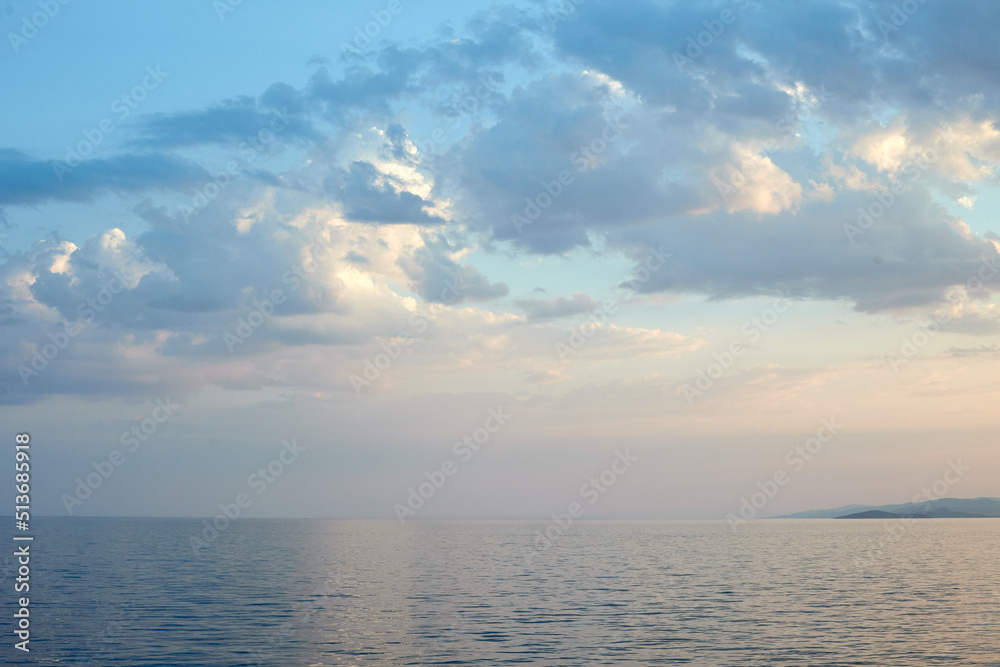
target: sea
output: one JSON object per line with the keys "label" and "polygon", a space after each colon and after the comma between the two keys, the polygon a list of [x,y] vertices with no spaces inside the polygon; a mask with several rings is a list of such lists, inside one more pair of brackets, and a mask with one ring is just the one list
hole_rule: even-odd
{"label": "sea", "polygon": [[14,649],[16,560],[4,558],[4,664],[135,666],[518,665],[889,666],[1000,665],[1000,519],[860,520],[758,520],[735,526],[723,521],[375,521],[235,519],[214,532],[199,518],[33,518],[30,569],[30,653]]}

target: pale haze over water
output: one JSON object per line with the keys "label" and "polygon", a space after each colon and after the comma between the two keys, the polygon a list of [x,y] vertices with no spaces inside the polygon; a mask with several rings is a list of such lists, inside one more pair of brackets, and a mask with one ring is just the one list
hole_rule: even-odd
{"label": "pale haze over water", "polygon": [[3,664],[224,665],[614,665],[996,665],[1000,651],[1000,519],[912,521],[888,537],[896,521],[756,520],[733,530],[724,521],[577,521],[526,566],[524,557],[547,522],[395,521],[238,520],[196,557],[189,540],[204,524],[194,519],[53,519],[38,520],[36,538],[46,549],[37,553],[37,636],[28,659]]}

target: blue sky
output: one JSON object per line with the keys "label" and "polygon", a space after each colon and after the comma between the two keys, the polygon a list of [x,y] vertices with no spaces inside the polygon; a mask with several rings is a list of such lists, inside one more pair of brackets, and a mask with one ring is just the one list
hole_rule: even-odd
{"label": "blue sky", "polygon": [[[851,503],[904,502],[958,457],[972,468],[951,495],[996,496],[995,412],[1000,331],[996,165],[1000,152],[992,3],[705,0],[697,2],[259,2],[43,3],[14,0],[0,4],[0,69],[6,111],[0,133],[0,413],[8,428],[45,442],[35,503],[46,513],[208,516],[289,438],[308,448],[251,510],[261,516],[396,517],[405,498],[499,407],[514,415],[419,508],[419,516],[547,517],[624,447],[643,461],[593,508],[592,516],[722,518],[787,462],[784,452],[814,436],[824,419],[837,418],[845,427],[761,511],[761,515]],[[90,494],[76,489],[142,424],[153,431]],[[167,398],[182,406],[160,422],[149,416]]]}

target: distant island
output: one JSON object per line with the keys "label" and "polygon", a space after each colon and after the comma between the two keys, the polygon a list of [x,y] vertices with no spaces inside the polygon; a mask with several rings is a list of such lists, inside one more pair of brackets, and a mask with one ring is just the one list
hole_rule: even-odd
{"label": "distant island", "polygon": [[828,510],[812,510],[772,518],[823,518],[846,519],[891,519],[914,518],[926,519],[939,518],[1000,518],[1000,498],[981,497],[973,499],[943,498],[919,503],[907,503],[896,505],[870,506],[866,505],[850,505]]}

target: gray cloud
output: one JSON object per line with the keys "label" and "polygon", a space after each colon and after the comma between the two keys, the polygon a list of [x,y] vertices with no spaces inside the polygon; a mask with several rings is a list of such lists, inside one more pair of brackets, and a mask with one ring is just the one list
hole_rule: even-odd
{"label": "gray cloud", "polygon": [[589,312],[595,308],[597,304],[589,295],[582,293],[574,293],[571,298],[563,297],[548,299],[520,299],[514,301],[515,305],[525,311],[529,320],[534,321],[542,321]]}
{"label": "gray cloud", "polygon": [[445,222],[441,217],[427,213],[424,209],[434,203],[405,190],[398,180],[387,174],[382,173],[370,162],[358,161],[343,170],[339,170],[328,178],[325,185],[327,192],[343,205],[345,216],[354,221],[390,224],[440,224]]}
{"label": "gray cloud", "polygon": [[989,357],[1000,357],[1000,344],[979,346],[978,348],[965,348],[953,347],[949,348],[949,355],[957,357],[978,357],[982,356]]}
{"label": "gray cloud", "polygon": [[110,158],[86,160],[71,168],[58,161],[34,159],[16,150],[6,149],[0,151],[0,205],[32,205],[48,201],[90,201],[99,194],[106,192],[139,192],[152,189],[165,190],[177,190],[201,183],[209,178],[208,172],[199,166],[177,157],[154,153],[126,154]]}
{"label": "gray cloud", "polygon": [[[782,285],[801,297],[852,300],[865,312],[941,303],[950,287],[964,284],[995,250],[983,240],[960,233],[956,220],[932,200],[931,186],[951,190],[948,173],[933,170],[853,247],[845,237],[843,225],[857,221],[859,206],[868,206],[875,195],[835,187],[828,198],[805,199],[814,183],[830,179],[822,162],[795,138],[807,130],[800,120],[808,106],[787,93],[801,83],[826,95],[807,110],[816,119],[845,127],[845,138],[877,121],[871,109],[897,107],[908,118],[911,131],[929,133],[938,123],[968,114],[970,108],[986,113],[979,91],[996,88],[982,69],[958,64],[972,56],[967,46],[948,57],[959,77],[933,56],[944,47],[938,37],[941,22],[957,27],[942,40],[955,46],[975,23],[1000,14],[1000,7],[966,12],[926,4],[887,40],[901,52],[888,50],[876,23],[889,15],[890,5],[862,3],[751,3],[714,1],[677,4],[593,2],[579,6],[574,16],[554,27],[556,49],[582,69],[606,72],[642,98],[622,116],[622,134],[586,168],[576,168],[572,155],[598,137],[609,113],[620,101],[611,89],[577,75],[548,75],[515,90],[497,121],[448,156],[454,168],[443,174],[455,184],[464,215],[473,227],[531,253],[557,253],[590,245],[591,233],[600,234],[610,246],[640,254],[643,247],[665,245],[675,253],[675,263],[642,286],[644,291],[703,293],[715,299],[774,293]],[[774,138],[770,169],[799,190],[776,211],[726,211],[711,178],[742,159],[730,146],[759,143]],[[735,12],[736,20],[682,68],[673,57],[726,8]],[[521,230],[510,221],[513,214],[524,217],[559,172],[569,168],[574,179]],[[870,177],[878,177],[871,165],[860,165]],[[977,37],[972,48],[988,49]]]}
{"label": "gray cloud", "polygon": [[971,312],[973,313],[965,313],[959,317],[948,320],[940,325],[940,330],[945,331],[975,336],[994,336],[1000,333],[1000,322],[994,317],[986,316],[980,313]]}
{"label": "gray cloud", "polygon": [[757,224],[754,213],[722,213],[676,219],[670,223],[645,229],[629,229],[615,235],[616,243],[647,247],[662,244],[674,252],[670,263],[639,286],[642,292],[704,293],[716,299],[755,295],[772,295],[785,288],[797,297],[829,299],[847,298],[855,302],[858,310],[871,312],[943,303],[951,286],[966,284],[981,267],[983,259],[996,256],[988,241],[960,236],[950,224],[953,220],[922,188],[897,201],[877,223],[852,246],[844,233],[843,224],[857,222],[859,207],[867,206],[872,196],[861,193],[847,193],[833,203],[816,202],[805,205],[796,215],[787,211],[769,218],[766,225]]}
{"label": "gray cloud", "polygon": [[417,249],[411,258],[402,258],[400,264],[414,282],[413,289],[427,301],[452,305],[467,302],[488,301],[503,297],[510,293],[506,283],[493,283],[474,266],[458,264],[448,256],[460,249],[451,246],[447,240],[440,237],[424,235],[425,245]]}
{"label": "gray cloud", "polygon": [[304,110],[304,105],[296,91],[286,84],[271,85],[262,97],[264,104],[260,105],[252,98],[244,97],[227,101],[216,107],[198,111],[151,114],[143,117],[138,128],[138,138],[131,143],[140,149],[149,148],[157,150],[213,144],[239,144],[246,141],[250,145],[261,142],[261,132],[272,133],[272,141],[283,143],[294,140],[320,141],[322,136],[307,119],[297,115]]}

